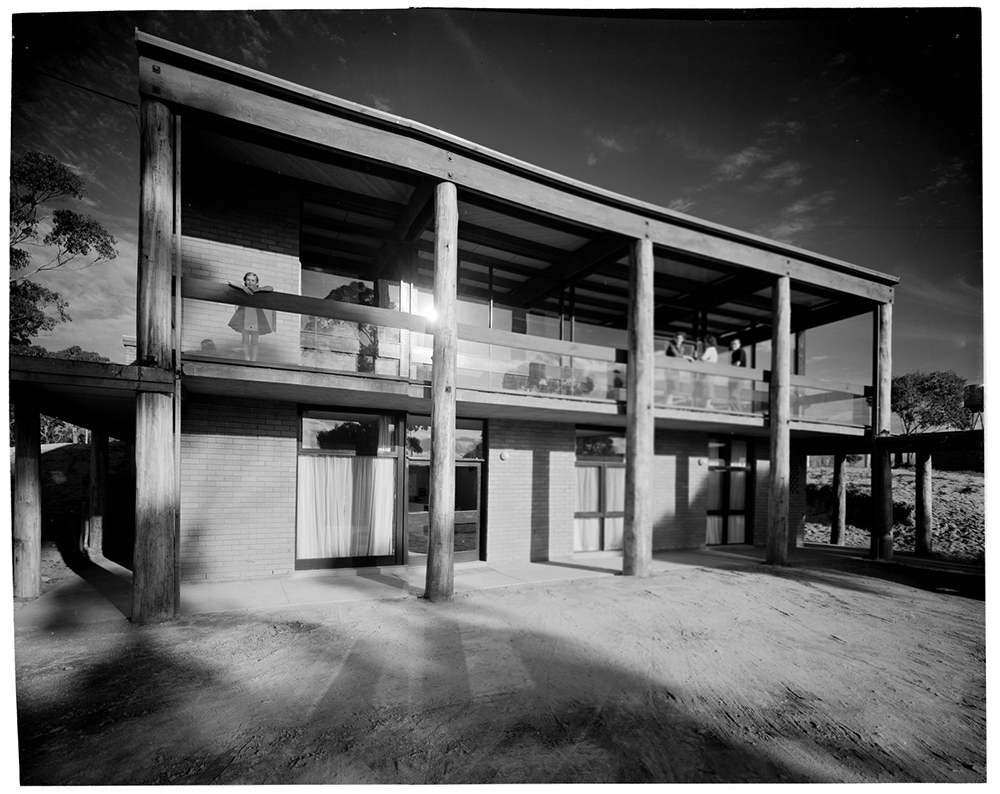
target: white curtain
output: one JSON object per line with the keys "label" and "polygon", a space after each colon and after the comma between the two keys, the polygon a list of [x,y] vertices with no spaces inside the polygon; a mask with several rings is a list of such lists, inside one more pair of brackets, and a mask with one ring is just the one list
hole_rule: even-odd
{"label": "white curtain", "polygon": [[707,516],[706,544],[722,544],[722,516]]}
{"label": "white curtain", "polygon": [[609,467],[606,470],[605,513],[624,511],[625,507],[625,468]]}
{"label": "white curtain", "polygon": [[395,492],[395,460],[387,458],[316,455],[299,457],[298,499],[297,558],[304,559],[384,555],[393,554],[393,535]]}
{"label": "white curtain", "polygon": [[730,515],[728,518],[728,533],[727,542],[731,544],[738,543],[744,543],[746,535],[745,524],[745,516],[739,515]]}
{"label": "white curtain", "polygon": [[596,551],[600,550],[601,518],[576,518],[574,525],[574,551]]}
{"label": "white curtain", "polygon": [[621,550],[623,546],[624,522],[624,517],[604,518],[604,550]]}
{"label": "white curtain", "polygon": [[600,466],[579,466],[576,469],[577,481],[576,512],[598,512],[600,508]]}
{"label": "white curtain", "polygon": [[743,511],[746,506],[746,497],[747,471],[734,470],[730,472],[730,483],[729,506],[729,510]]}

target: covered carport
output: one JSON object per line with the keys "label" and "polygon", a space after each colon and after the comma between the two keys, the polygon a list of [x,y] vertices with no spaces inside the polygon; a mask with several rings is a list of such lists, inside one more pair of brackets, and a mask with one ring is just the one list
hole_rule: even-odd
{"label": "covered carport", "polygon": [[86,553],[92,557],[102,554],[103,519],[107,502],[108,460],[109,438],[116,438],[133,445],[135,434],[136,395],[145,392],[174,395],[175,385],[172,373],[143,366],[11,355],[9,367],[10,399],[14,407],[15,447],[13,494],[13,563],[14,593],[16,597],[33,598],[41,593],[41,543],[42,533],[40,416],[44,414],[90,430],[90,490],[82,544]]}

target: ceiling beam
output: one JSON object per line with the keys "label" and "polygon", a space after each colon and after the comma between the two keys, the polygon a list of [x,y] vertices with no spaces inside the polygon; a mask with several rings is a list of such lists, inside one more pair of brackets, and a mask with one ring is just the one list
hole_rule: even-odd
{"label": "ceiling beam", "polygon": [[395,267],[399,258],[397,254],[401,253],[401,243],[410,243],[419,237],[430,223],[433,213],[436,181],[425,177],[417,185],[412,193],[408,202],[396,219],[396,224],[388,238],[377,253],[372,264],[373,280],[380,278],[390,263]]}
{"label": "ceiling beam", "polygon": [[606,265],[608,261],[619,257],[622,251],[627,245],[627,240],[619,235],[613,234],[605,234],[583,246],[566,259],[551,266],[523,286],[511,299],[516,306],[523,306],[546,296],[551,292],[564,286],[575,279],[580,280]]}

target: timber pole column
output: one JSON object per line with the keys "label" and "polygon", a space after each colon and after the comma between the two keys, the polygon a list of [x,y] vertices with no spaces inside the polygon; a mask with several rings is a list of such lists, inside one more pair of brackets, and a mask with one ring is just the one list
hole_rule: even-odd
{"label": "timber pole column", "polygon": [[780,276],[772,288],[773,318],[771,348],[771,373],[769,399],[770,435],[770,465],[766,564],[787,564],[789,527],[790,460],[790,370],[791,360],[790,339],[791,321],[790,276]]}
{"label": "timber pole column", "polygon": [[830,541],[830,545],[843,545],[846,526],[846,453],[835,453],[832,478],[833,502],[833,511]]}
{"label": "timber pole column", "polygon": [[874,559],[892,560],[893,552],[892,484],[891,455],[885,442],[891,434],[891,385],[892,373],[891,350],[892,304],[881,304],[875,312],[874,321],[874,336],[875,358],[874,365],[873,428],[871,468],[871,486],[873,514],[870,556]]}
{"label": "timber pole column", "polygon": [[915,556],[927,557],[931,555],[933,544],[933,501],[932,490],[933,472],[931,452],[926,450],[917,451],[917,460],[915,504],[916,531],[915,536]]}
{"label": "timber pole column", "polygon": [[452,597],[454,590],[454,526],[455,468],[454,463],[456,410],[458,225],[457,187],[446,182],[438,184],[435,194],[435,246],[434,305],[437,316],[434,325],[432,380],[431,448],[429,502],[429,531],[425,597],[431,601],[445,601]]}
{"label": "timber pole column", "polygon": [[14,399],[15,440],[13,533],[13,569],[14,597],[35,598],[41,594],[41,531],[40,416],[35,404],[22,394],[18,394]]}
{"label": "timber pole column", "polygon": [[[174,551],[175,509],[174,479],[173,406],[171,395],[139,390],[136,396],[135,467],[136,473],[135,545],[133,561],[133,595],[131,620],[136,623],[152,623],[172,619],[176,614]],[[144,100],[142,104],[140,226],[137,302],[137,357],[140,365],[172,371],[172,291],[175,169],[174,114],[161,102]]]}
{"label": "timber pole column", "polygon": [[646,577],[651,574],[653,516],[651,483],[654,458],[654,304],[654,261],[652,241],[648,238],[633,241],[629,282],[630,299],[628,333],[626,465],[625,520],[623,544],[623,575]]}

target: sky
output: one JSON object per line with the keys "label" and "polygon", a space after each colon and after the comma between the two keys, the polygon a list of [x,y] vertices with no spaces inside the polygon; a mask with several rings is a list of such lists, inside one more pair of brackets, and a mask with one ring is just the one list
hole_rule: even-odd
{"label": "sky", "polygon": [[[447,9],[308,11],[15,13],[11,19],[11,146],[13,157],[31,148],[52,154],[75,169],[87,183],[86,211],[103,222],[118,240],[119,258],[81,271],[40,274],[36,280],[66,297],[73,320],[37,342],[53,351],[77,344],[121,362],[123,335],[134,334],[139,168],[135,28],[281,78],[417,121],[564,175],[641,200],[898,276],[893,325],[893,372],[954,370],[971,382],[984,382],[981,15],[977,8],[715,11],[645,10],[561,13]],[[867,315],[808,333],[806,373],[836,381],[871,382],[871,317]]]}

